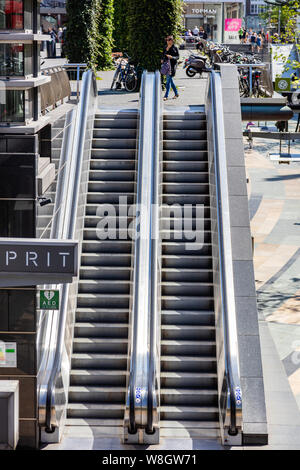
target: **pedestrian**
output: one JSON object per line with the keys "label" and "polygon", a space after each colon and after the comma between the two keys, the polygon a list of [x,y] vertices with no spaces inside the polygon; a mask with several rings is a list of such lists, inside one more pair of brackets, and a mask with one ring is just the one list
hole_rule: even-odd
{"label": "pedestrian", "polygon": [[163,65],[169,64],[169,67],[166,67],[166,89],[165,93],[164,100],[167,100],[169,95],[170,90],[171,86],[175,95],[173,99],[179,98],[179,95],[173,79],[175,77],[177,65],[177,62],[179,58],[179,52],[177,47],[175,46],[173,36],[168,36],[166,41],[168,42],[164,48],[162,62]]}
{"label": "pedestrian", "polygon": [[199,32],[199,30],[197,26],[195,26],[192,32],[194,36],[198,36]]}
{"label": "pedestrian", "polygon": [[199,34],[198,34],[201,39],[207,40],[207,34],[202,26],[201,25],[199,32]]}
{"label": "pedestrian", "polygon": [[250,39],[251,49],[253,53],[255,50],[256,40],[257,36],[255,32],[253,31],[252,30],[250,37]]}
{"label": "pedestrian", "polygon": [[243,37],[244,31],[242,27],[241,27],[239,31],[238,32],[239,38],[241,45],[243,42]]}
{"label": "pedestrian", "polygon": [[259,33],[256,39],[257,52],[260,52],[262,45],[262,35],[260,34]]}

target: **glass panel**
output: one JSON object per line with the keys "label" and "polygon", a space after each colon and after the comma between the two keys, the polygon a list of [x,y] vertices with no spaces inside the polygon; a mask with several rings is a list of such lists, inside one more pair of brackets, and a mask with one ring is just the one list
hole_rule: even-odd
{"label": "glass panel", "polygon": [[0,76],[24,76],[24,44],[0,44]]}
{"label": "glass panel", "polygon": [[0,198],[6,198],[11,199],[18,198],[22,199],[27,198],[35,199],[36,194],[35,187],[35,155],[2,155],[0,158]]}
{"label": "glass panel", "polygon": [[35,229],[34,225],[35,219],[35,202],[31,201],[6,201],[0,200],[0,237],[11,238],[35,238]]}
{"label": "glass panel", "polygon": [[24,29],[24,19],[23,0],[0,0],[0,29],[11,29],[20,30]]}
{"label": "glass panel", "polygon": [[8,91],[0,93],[0,122],[25,122],[24,107],[24,101],[25,95],[24,91],[14,90],[8,90]]}

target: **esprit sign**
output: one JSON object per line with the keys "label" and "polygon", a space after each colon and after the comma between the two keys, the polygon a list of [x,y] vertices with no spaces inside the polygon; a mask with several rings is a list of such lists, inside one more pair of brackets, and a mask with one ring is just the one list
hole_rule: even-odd
{"label": "esprit sign", "polygon": [[7,242],[2,239],[0,242],[0,272],[4,273],[40,273],[47,274],[54,273],[76,275],[77,267],[77,243],[73,242],[66,242],[31,240],[22,241],[16,240]]}

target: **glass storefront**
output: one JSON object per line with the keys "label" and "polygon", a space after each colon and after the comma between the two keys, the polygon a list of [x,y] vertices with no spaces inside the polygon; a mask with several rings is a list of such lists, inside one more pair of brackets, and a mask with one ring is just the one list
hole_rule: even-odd
{"label": "glass storefront", "polygon": [[184,18],[185,20],[185,29],[193,31],[195,27],[203,27],[209,40],[216,42],[222,42],[224,39],[224,34],[225,20],[228,19],[243,18],[243,3],[239,2],[220,2],[212,3],[197,1],[185,2]]}
{"label": "glass storefront", "polygon": [[23,0],[0,0],[0,29],[7,29],[20,30],[24,29],[24,4]]}
{"label": "glass storefront", "polygon": [[24,44],[0,44],[0,77],[15,76],[24,76]]}

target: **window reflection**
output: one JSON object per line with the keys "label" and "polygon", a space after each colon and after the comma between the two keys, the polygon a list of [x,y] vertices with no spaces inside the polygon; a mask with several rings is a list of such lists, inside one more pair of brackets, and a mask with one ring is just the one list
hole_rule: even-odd
{"label": "window reflection", "polygon": [[24,44],[0,44],[0,76],[24,76]]}
{"label": "window reflection", "polygon": [[25,92],[21,90],[8,90],[0,92],[0,122],[25,122],[24,108],[24,104]]}
{"label": "window reflection", "polygon": [[0,29],[13,29],[20,30],[24,29],[24,17],[23,0],[0,0]]}

